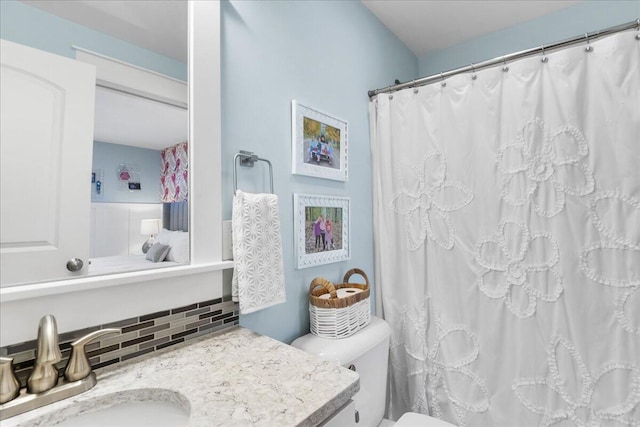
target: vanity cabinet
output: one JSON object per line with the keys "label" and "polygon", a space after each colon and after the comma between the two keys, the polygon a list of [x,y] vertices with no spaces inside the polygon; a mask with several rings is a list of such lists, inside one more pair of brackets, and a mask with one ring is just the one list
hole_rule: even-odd
{"label": "vanity cabinet", "polygon": [[[1,256],[0,283],[2,287],[20,284],[62,279],[86,275],[89,255],[89,212],[91,164],[93,137],[95,82],[95,67],[56,55],[1,39],[0,107],[1,213],[0,244]],[[81,259],[84,266],[77,268],[80,264],[66,266],[72,259]]]}
{"label": "vanity cabinet", "polygon": [[356,427],[356,413],[355,404],[353,400],[349,400],[348,402],[333,414],[330,417],[320,424],[321,427]]}

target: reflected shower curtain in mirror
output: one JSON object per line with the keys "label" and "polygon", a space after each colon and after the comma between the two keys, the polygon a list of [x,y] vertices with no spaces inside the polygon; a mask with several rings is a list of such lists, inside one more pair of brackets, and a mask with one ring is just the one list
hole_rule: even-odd
{"label": "reflected shower curtain in mirror", "polygon": [[188,146],[188,142],[183,142],[161,150],[161,173],[160,177],[161,185],[161,201],[166,203],[177,202],[183,202],[188,200],[189,165]]}
{"label": "reflected shower curtain in mirror", "polygon": [[392,329],[390,357],[390,418],[395,419],[406,411],[428,413],[460,426],[640,426],[640,179],[640,42],[635,37],[636,31],[626,31],[591,43],[591,53],[580,45],[547,54],[546,62],[538,56],[475,73],[457,75],[442,83],[380,95],[370,103],[373,174],[377,301]]}

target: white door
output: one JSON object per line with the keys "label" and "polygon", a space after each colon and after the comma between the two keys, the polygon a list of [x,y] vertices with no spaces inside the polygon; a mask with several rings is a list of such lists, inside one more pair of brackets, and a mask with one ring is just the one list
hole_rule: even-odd
{"label": "white door", "polygon": [[[92,157],[95,83],[95,67],[80,62],[0,39],[0,91],[1,201],[0,256],[1,260],[0,283],[2,287],[25,283],[39,282],[84,276],[87,272],[89,251],[90,181]],[[80,270],[72,272],[67,267],[67,262],[74,258],[82,259],[84,265]]]}

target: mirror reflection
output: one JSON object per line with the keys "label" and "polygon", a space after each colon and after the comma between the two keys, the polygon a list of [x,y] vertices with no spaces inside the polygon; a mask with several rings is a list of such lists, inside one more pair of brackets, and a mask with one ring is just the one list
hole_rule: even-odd
{"label": "mirror reflection", "polygon": [[90,275],[165,267],[189,263],[188,209],[188,114],[185,108],[102,87],[96,87],[96,99],[91,186]]}
{"label": "mirror reflection", "polygon": [[[12,54],[2,57],[3,82],[11,82],[11,91],[3,89],[2,105],[20,107],[9,109],[28,117],[20,124],[8,125],[3,113],[2,154],[11,153],[10,170],[23,171],[18,182],[15,174],[3,173],[2,204],[11,208],[8,216],[3,208],[2,235],[2,286],[165,267],[189,263],[188,184],[188,115],[186,103],[167,96],[162,80],[175,87],[177,81],[186,101],[187,55],[187,2],[183,0],[132,1],[110,0],[76,0],[72,2],[53,0],[2,0],[1,38],[12,43]],[[152,78],[139,78],[140,87],[119,85],[108,80],[102,64],[93,62],[97,70],[96,84],[90,97],[80,94],[87,99],[95,99],[92,138],[75,138],[93,147],[76,151],[66,140],[82,120],[70,119],[72,82],[60,84],[51,69],[67,66],[54,58],[82,62],[81,53],[102,58],[134,73],[145,73]],[[91,170],[90,191],[73,191],[75,198],[69,202],[69,181],[75,189],[82,179],[64,180],[68,170],[77,167],[83,177]],[[21,130],[31,126],[48,139],[43,147],[38,146]],[[84,266],[77,270],[69,269],[67,260],[82,260]],[[25,274],[24,265],[39,265],[38,275]],[[41,93],[54,93],[51,105],[43,103]],[[70,210],[83,213],[84,220],[71,219]],[[16,265],[16,274],[4,266]],[[22,192],[4,190],[21,186]],[[23,200],[32,187],[31,200]],[[88,111],[92,107],[83,105],[79,110]],[[92,114],[85,114],[87,124]]]}

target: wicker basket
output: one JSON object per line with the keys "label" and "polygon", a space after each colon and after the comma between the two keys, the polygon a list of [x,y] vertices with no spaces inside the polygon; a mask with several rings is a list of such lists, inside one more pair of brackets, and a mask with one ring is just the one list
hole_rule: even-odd
{"label": "wicker basket", "polygon": [[[309,300],[310,324],[311,332],[319,337],[336,339],[348,337],[364,327],[370,322],[370,293],[368,276],[362,270],[355,268],[348,271],[345,275],[342,284],[333,284],[325,278],[317,277],[310,283]],[[366,284],[349,283],[349,278],[355,274],[360,274],[365,280]]]}

